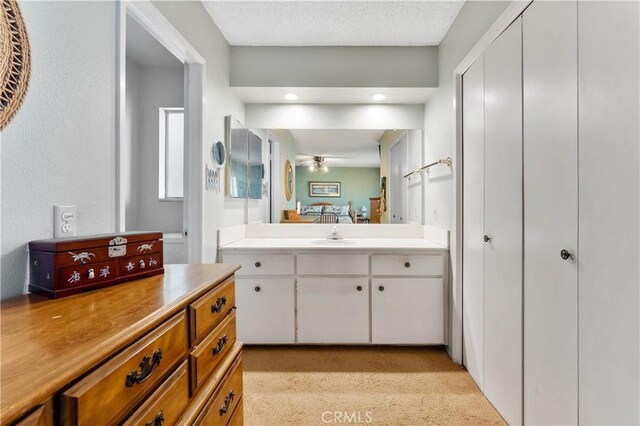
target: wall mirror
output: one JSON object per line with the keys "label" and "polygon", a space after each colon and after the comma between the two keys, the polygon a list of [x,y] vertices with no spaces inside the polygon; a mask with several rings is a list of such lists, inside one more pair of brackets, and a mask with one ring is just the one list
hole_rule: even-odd
{"label": "wall mirror", "polygon": [[[279,170],[282,176],[278,176],[284,187],[282,191],[271,191],[271,221],[277,223],[319,223],[329,218],[320,216],[331,215],[335,223],[374,224],[423,224],[424,208],[422,196],[428,177],[425,173],[411,173],[424,165],[422,129],[269,129],[269,140],[272,145],[277,144],[277,150],[272,150],[272,170]],[[434,170],[432,177],[436,178],[440,170]]]}
{"label": "wall mirror", "polygon": [[247,198],[248,192],[248,129],[239,121],[230,116],[226,116],[226,137],[228,156],[228,161],[226,169],[226,195],[232,198]]}
{"label": "wall mirror", "polygon": [[284,181],[285,197],[287,201],[291,201],[294,191],[294,173],[293,168],[291,162],[287,159],[284,166]]}
{"label": "wall mirror", "polygon": [[212,160],[215,167],[219,168],[225,166],[227,153],[224,143],[220,141],[216,141],[213,145],[211,150]]}
{"label": "wall mirror", "polygon": [[248,175],[249,179],[248,183],[249,187],[248,192],[248,198],[253,199],[262,199],[262,193],[263,168],[262,157],[262,139],[250,130],[248,133]]}

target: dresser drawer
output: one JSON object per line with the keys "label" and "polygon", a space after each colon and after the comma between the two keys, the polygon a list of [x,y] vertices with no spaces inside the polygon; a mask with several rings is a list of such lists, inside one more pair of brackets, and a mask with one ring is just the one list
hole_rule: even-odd
{"label": "dresser drawer", "polygon": [[374,255],[372,258],[372,274],[386,276],[417,276],[421,275],[438,276],[443,275],[444,271],[444,257],[441,255]]}
{"label": "dresser drawer", "polygon": [[61,404],[63,424],[72,425],[85,425],[108,424],[117,422],[146,396],[159,383],[164,379],[169,371],[179,362],[185,359],[187,351],[187,326],[184,310],[155,329],[140,340],[134,343],[63,393]]}
{"label": "dresser drawer", "polygon": [[191,394],[195,394],[197,388],[203,384],[212,372],[220,363],[235,344],[236,340],[236,314],[232,313],[221,323],[193,350],[189,356],[190,369],[191,373]]}
{"label": "dresser drawer", "polygon": [[124,424],[126,426],[130,426],[137,425],[141,426],[152,425],[152,426],[165,424],[170,425],[175,424],[182,412],[187,406],[189,402],[189,387],[188,364],[186,360],[176,370],[147,400],[143,405],[134,412]]}
{"label": "dresser drawer", "polygon": [[224,254],[224,263],[230,263],[241,264],[242,268],[236,272],[236,276],[267,275],[294,275],[294,255],[278,254],[252,255],[230,255]]}
{"label": "dresser drawer", "polygon": [[193,346],[204,338],[235,306],[235,283],[233,279],[229,279],[219,286],[203,296],[197,301],[189,306],[190,330],[190,344]]}
{"label": "dresser drawer", "polygon": [[337,255],[314,254],[312,255],[297,255],[297,271],[298,275],[368,275],[369,271],[369,256],[365,254],[357,255]]}
{"label": "dresser drawer", "polygon": [[235,410],[232,415],[231,419],[229,421],[228,426],[242,426],[244,423],[243,399],[241,398]]}
{"label": "dresser drawer", "polygon": [[30,414],[24,418],[20,421],[14,424],[14,426],[54,426],[53,411],[53,401],[51,400],[45,404],[38,407]]}
{"label": "dresser drawer", "polygon": [[214,393],[209,402],[204,408],[196,420],[194,424],[211,426],[226,425],[229,421],[234,411],[239,404],[243,393],[242,372],[242,359],[240,356],[230,369],[228,374]]}

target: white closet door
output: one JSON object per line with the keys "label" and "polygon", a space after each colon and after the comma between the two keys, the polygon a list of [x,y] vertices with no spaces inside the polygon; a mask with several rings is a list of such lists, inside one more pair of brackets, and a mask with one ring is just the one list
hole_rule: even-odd
{"label": "white closet door", "polygon": [[579,153],[579,248],[580,252],[579,333],[579,398],[580,422],[586,424],[640,424],[640,363],[639,262],[639,164],[640,158],[638,118],[640,114],[639,2],[580,2],[578,6],[579,84]]}
{"label": "white closet door", "polygon": [[[524,417],[526,424],[577,424],[578,357],[577,254],[577,155],[577,2],[534,2],[523,14],[523,98],[524,202]],[[567,250],[572,256],[565,261],[561,256],[561,250]]]}
{"label": "white closet door", "polygon": [[522,423],[522,212],[522,50],[521,40],[522,23],[519,17],[484,53],[485,103],[485,164],[484,181],[485,233],[489,238],[485,245],[484,260],[484,394],[510,425]]}
{"label": "white closet door", "polygon": [[463,74],[463,244],[463,363],[480,388],[483,389],[483,313],[484,211],[484,63],[482,56]]}

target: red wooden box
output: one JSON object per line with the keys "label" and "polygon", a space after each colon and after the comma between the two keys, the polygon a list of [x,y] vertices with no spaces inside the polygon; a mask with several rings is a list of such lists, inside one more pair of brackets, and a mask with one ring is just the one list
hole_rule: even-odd
{"label": "red wooden box", "polygon": [[163,253],[162,232],[129,232],[127,233],[92,235],[86,236],[33,241],[29,243],[30,257],[30,291],[51,298],[63,297],[99,287],[103,287],[163,273]]}

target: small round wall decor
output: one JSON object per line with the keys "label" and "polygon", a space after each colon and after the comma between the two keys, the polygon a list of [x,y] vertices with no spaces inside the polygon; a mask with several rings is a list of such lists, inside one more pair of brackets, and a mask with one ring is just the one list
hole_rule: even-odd
{"label": "small round wall decor", "polygon": [[18,4],[16,0],[0,0],[1,7],[0,12],[0,129],[4,129],[19,109],[27,90],[30,76],[31,65],[30,50],[26,29]]}

